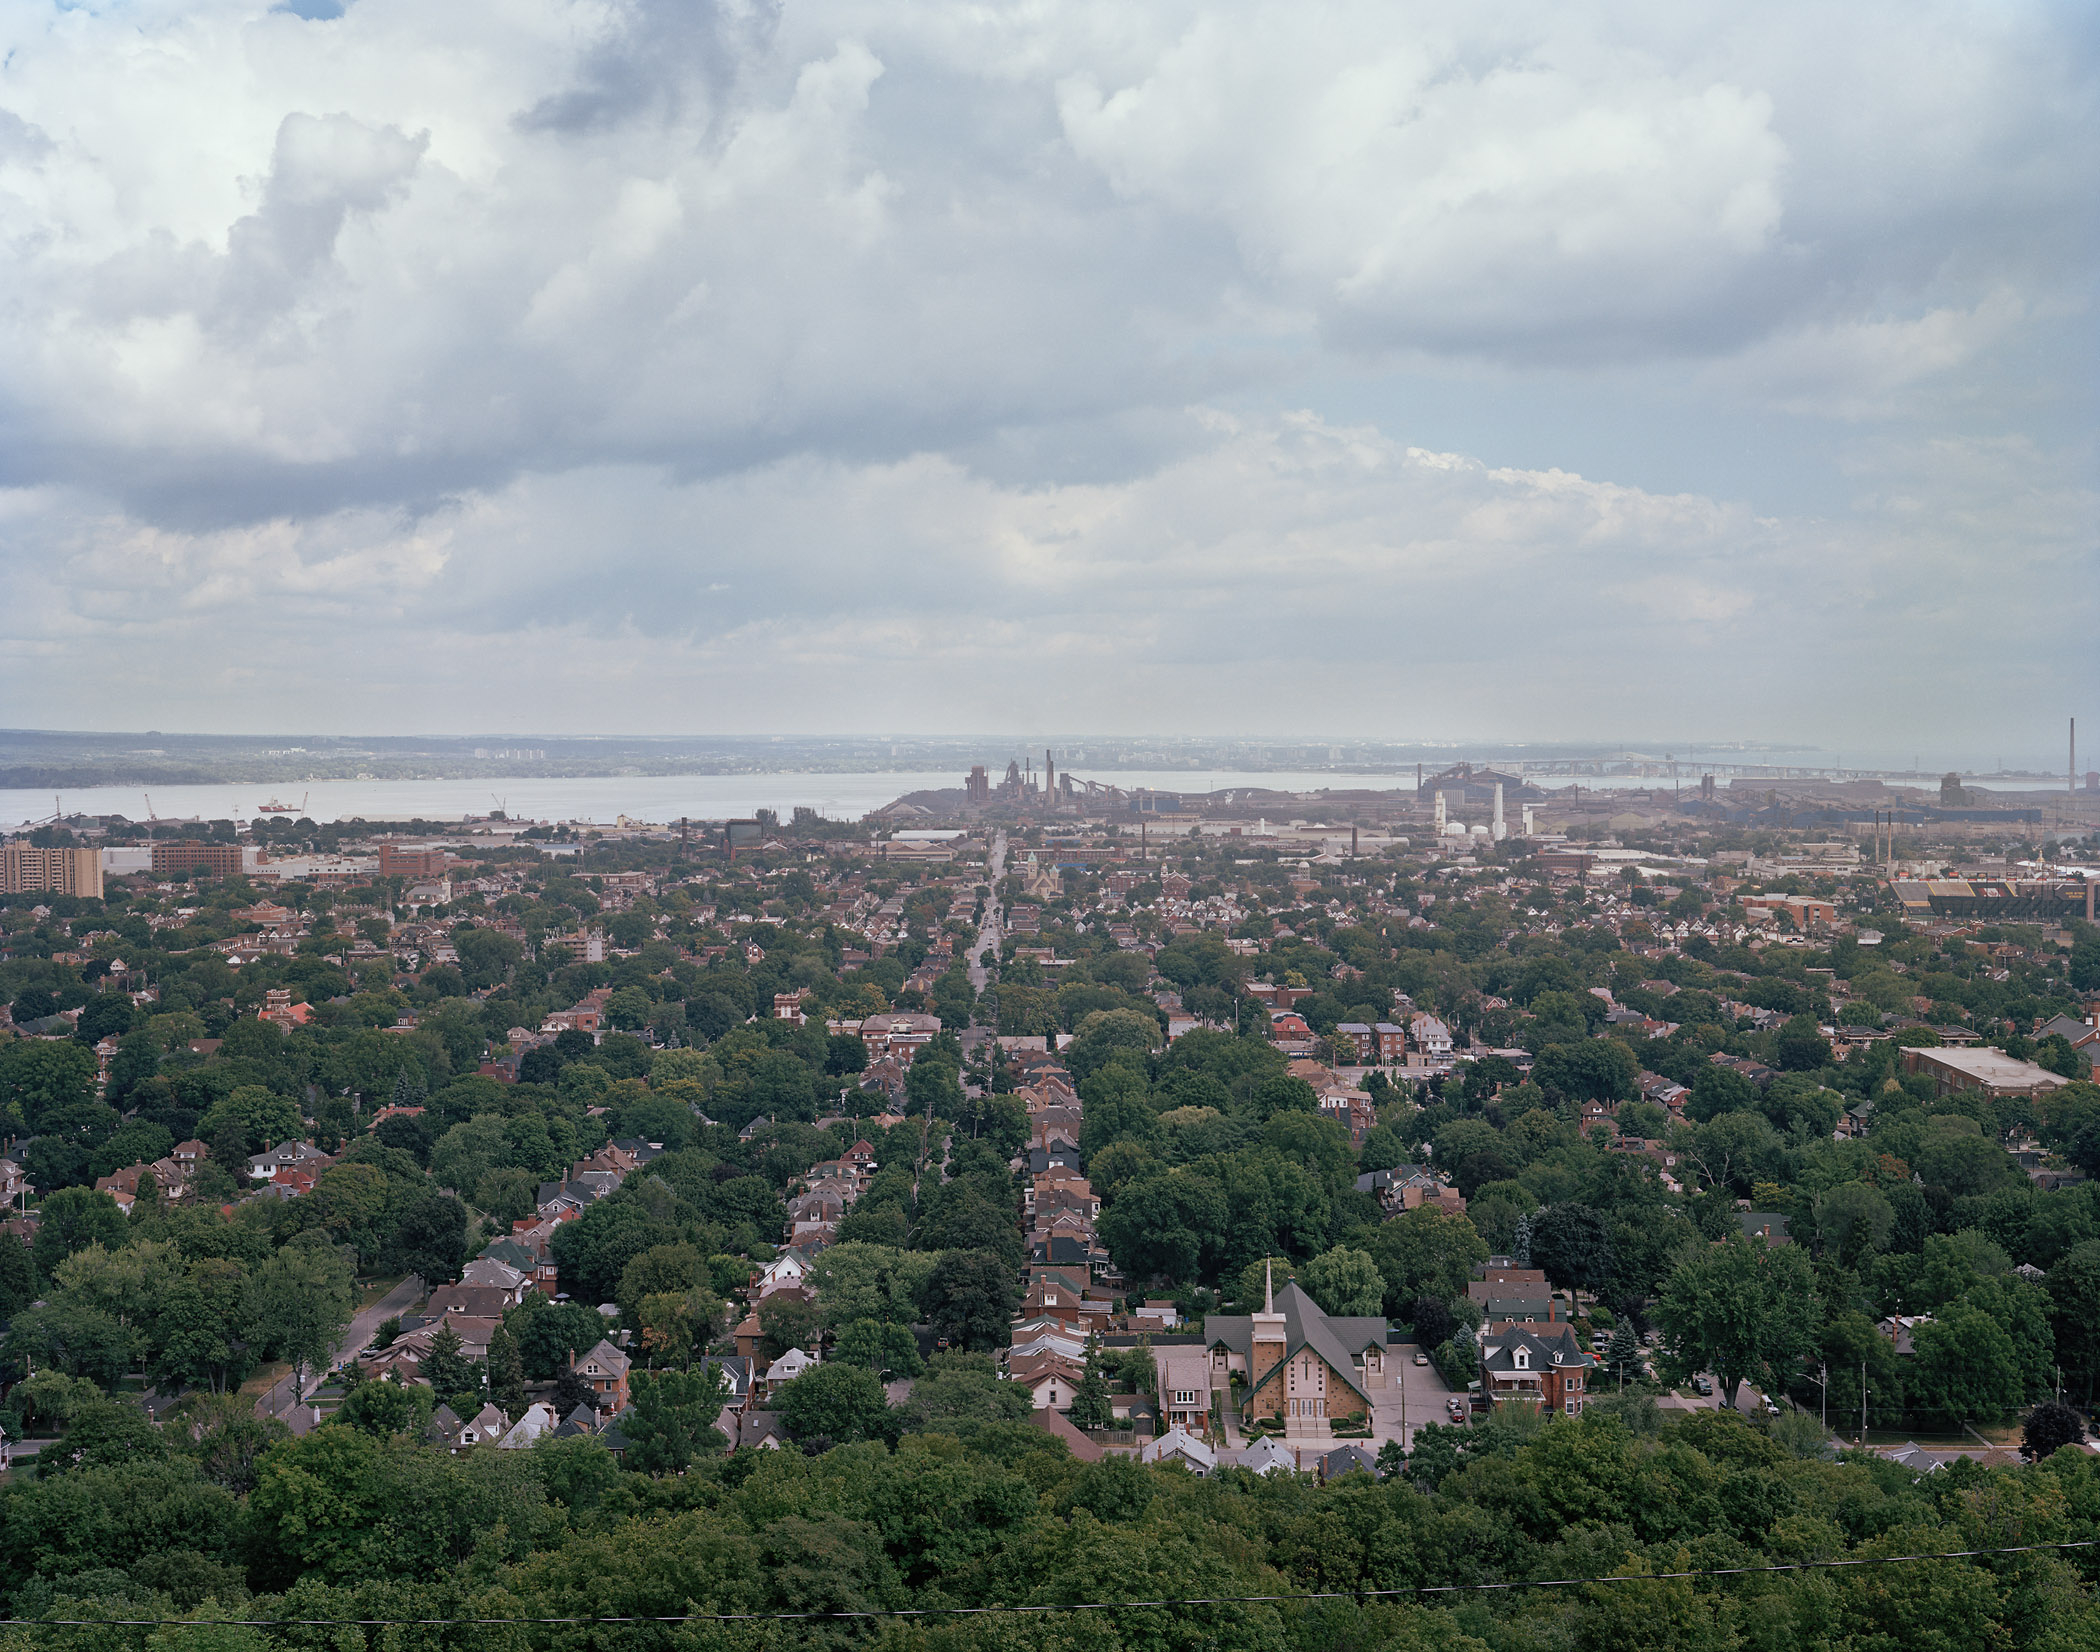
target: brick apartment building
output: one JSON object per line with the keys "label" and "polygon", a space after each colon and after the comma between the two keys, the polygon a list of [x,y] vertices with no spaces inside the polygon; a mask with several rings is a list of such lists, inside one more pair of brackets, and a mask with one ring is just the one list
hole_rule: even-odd
{"label": "brick apartment building", "polygon": [[157,842],[152,845],[152,870],[156,875],[189,874],[201,872],[214,877],[237,876],[247,869],[246,852],[239,844],[191,840]]}

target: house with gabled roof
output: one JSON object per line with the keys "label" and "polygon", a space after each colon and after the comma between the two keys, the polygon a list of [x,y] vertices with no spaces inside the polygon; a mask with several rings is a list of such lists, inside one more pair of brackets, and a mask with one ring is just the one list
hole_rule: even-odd
{"label": "house with gabled roof", "polygon": [[527,1449],[542,1438],[554,1433],[558,1426],[556,1415],[551,1406],[543,1402],[529,1405],[518,1421],[510,1426],[497,1442],[498,1449],[511,1450]]}
{"label": "house with gabled roof", "polygon": [[1581,1347],[1575,1329],[1568,1323],[1492,1322],[1479,1333],[1478,1346],[1483,1391],[1494,1405],[1520,1400],[1537,1404],[1544,1410],[1572,1416],[1580,1413],[1586,1397],[1588,1375],[1595,1363]]}
{"label": "house with gabled roof", "polygon": [[[1356,1180],[1357,1191],[1372,1195],[1388,1213],[1396,1213],[1419,1204],[1424,1193],[1433,1200],[1441,1185],[1441,1178],[1433,1168],[1422,1164],[1404,1163],[1400,1165],[1359,1174]],[[1409,1191],[1417,1196],[1411,1205],[1407,1198]]]}
{"label": "house with gabled roof", "polygon": [[625,1408],[629,1398],[628,1379],[632,1359],[606,1340],[602,1339],[572,1362],[572,1368],[592,1391],[598,1409],[616,1413]]}
{"label": "house with gabled roof", "polygon": [[1468,1297],[1480,1307],[1485,1318],[1494,1321],[1553,1321],[1557,1319],[1556,1302],[1543,1270],[1495,1266],[1492,1261],[1482,1271],[1483,1277],[1470,1283],[1467,1288]]}
{"label": "house with gabled roof", "polygon": [[509,1420],[506,1414],[490,1401],[469,1421],[460,1427],[448,1444],[456,1451],[498,1442],[509,1429]]}
{"label": "house with gabled roof", "polygon": [[808,1371],[813,1369],[821,1362],[804,1348],[790,1348],[767,1366],[763,1380],[764,1391],[769,1396]]}
{"label": "house with gabled roof", "polygon": [[755,1282],[755,1300],[763,1298],[779,1290],[805,1284],[814,1264],[808,1254],[794,1247],[786,1247],[764,1265]]}
{"label": "house with gabled roof", "polygon": [[553,1429],[552,1438],[565,1439],[591,1435],[598,1432],[602,1421],[600,1414],[589,1403],[580,1403]]}
{"label": "house with gabled roof", "polygon": [[308,1142],[287,1140],[263,1153],[251,1156],[249,1160],[251,1179],[267,1181],[273,1179],[280,1170],[293,1169],[305,1170],[315,1175],[335,1162],[334,1158]]}
{"label": "house with gabled roof", "polygon": [[1208,1432],[1212,1399],[1207,1351],[1200,1347],[1162,1346],[1155,1348],[1154,1357],[1158,1399],[1167,1424],[1196,1433]]}
{"label": "house with gabled roof", "polygon": [[1013,1358],[1008,1364],[1006,1376],[1028,1389],[1036,1408],[1065,1409],[1072,1405],[1084,1372],[1084,1362],[1048,1348]]}
{"label": "house with gabled roof", "polygon": [[1105,1454],[1101,1446],[1073,1424],[1065,1414],[1045,1407],[1032,1412],[1030,1421],[1038,1428],[1063,1442],[1074,1459],[1083,1463],[1097,1461]]}
{"label": "house with gabled roof", "polygon": [[782,1450],[790,1443],[784,1424],[777,1413],[763,1410],[751,1410],[739,1414],[737,1432],[729,1438],[732,1449]]}
{"label": "house with gabled roof", "polygon": [[1077,1327],[1056,1319],[1038,1317],[1013,1322],[1010,1335],[1010,1357],[1017,1358],[1043,1351],[1054,1351],[1076,1361],[1085,1358],[1085,1334]]}
{"label": "house with gabled roof", "polygon": [[1350,1472],[1361,1470],[1375,1479],[1380,1477],[1377,1459],[1366,1446],[1349,1442],[1336,1448],[1318,1459],[1317,1470],[1323,1480],[1334,1480]]}
{"label": "house with gabled roof", "polygon": [[1298,1461],[1295,1453],[1274,1436],[1265,1436],[1240,1450],[1232,1460],[1235,1466],[1242,1467],[1264,1477],[1277,1472],[1294,1473],[1298,1471]]}
{"label": "house with gabled roof", "polygon": [[1217,1454],[1209,1445],[1182,1429],[1174,1428],[1139,1447],[1140,1461],[1147,1463],[1180,1463],[1196,1476],[1205,1477],[1215,1471],[1218,1461]]}
{"label": "house with gabled roof", "polygon": [[692,1367],[695,1374],[704,1377],[711,1371],[719,1372],[730,1408],[740,1408],[750,1403],[760,1374],[753,1358],[744,1356],[705,1355],[695,1360]]}
{"label": "house with gabled roof", "polygon": [[506,1308],[520,1305],[531,1284],[530,1273],[493,1254],[493,1246],[479,1257],[466,1264],[459,1282],[461,1288],[495,1291],[503,1300]]}

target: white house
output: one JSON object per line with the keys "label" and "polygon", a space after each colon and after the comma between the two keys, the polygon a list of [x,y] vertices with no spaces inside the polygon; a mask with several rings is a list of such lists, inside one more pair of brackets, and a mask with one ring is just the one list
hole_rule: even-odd
{"label": "white house", "polygon": [[1240,1451],[1235,1459],[1238,1465],[1264,1476],[1277,1472],[1296,1473],[1298,1466],[1295,1454],[1274,1437],[1269,1435]]}
{"label": "white house", "polygon": [[1178,1426],[1141,1446],[1139,1452],[1140,1460],[1147,1463],[1181,1462],[1198,1476],[1209,1476],[1217,1467],[1217,1455],[1209,1445]]}
{"label": "white house", "polygon": [[534,1403],[528,1407],[517,1423],[513,1424],[497,1443],[499,1449],[512,1450],[528,1448],[543,1437],[552,1433],[558,1425],[558,1420],[551,1406],[544,1403]]}

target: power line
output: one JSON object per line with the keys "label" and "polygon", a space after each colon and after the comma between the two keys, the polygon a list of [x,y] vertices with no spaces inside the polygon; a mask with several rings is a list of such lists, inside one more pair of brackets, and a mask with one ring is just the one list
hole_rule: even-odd
{"label": "power line", "polygon": [[1806,1572],[2100,1547],[2098,1538],[1967,1550],[1620,1575],[1460,1584],[1403,1586],[1398,1588],[1070,1603],[767,1612],[618,1616],[402,1618],[192,1619],[186,1618],[0,1619],[0,1627],[223,1625],[260,1628],[319,1627],[613,1625],[908,1618],[937,1616],[1038,1615],[1051,1613],[1352,1600],[1359,1603],[1379,1599]]}

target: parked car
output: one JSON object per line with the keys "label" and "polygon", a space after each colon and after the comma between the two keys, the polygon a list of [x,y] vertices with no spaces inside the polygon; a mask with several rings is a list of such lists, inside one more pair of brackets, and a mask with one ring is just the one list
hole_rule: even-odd
{"label": "parked car", "polygon": [[1467,1420],[1468,1408],[1466,1400],[1460,1396],[1452,1396],[1447,1402],[1447,1411],[1453,1422],[1463,1422]]}
{"label": "parked car", "polygon": [[1424,1352],[1418,1349],[1413,1358],[1413,1363],[1417,1366],[1426,1366],[1430,1364],[1429,1356]]}
{"label": "parked car", "polygon": [[1692,1385],[1694,1392],[1702,1396],[1711,1396],[1714,1392],[1714,1383],[1710,1378],[1702,1375],[1693,1378]]}

